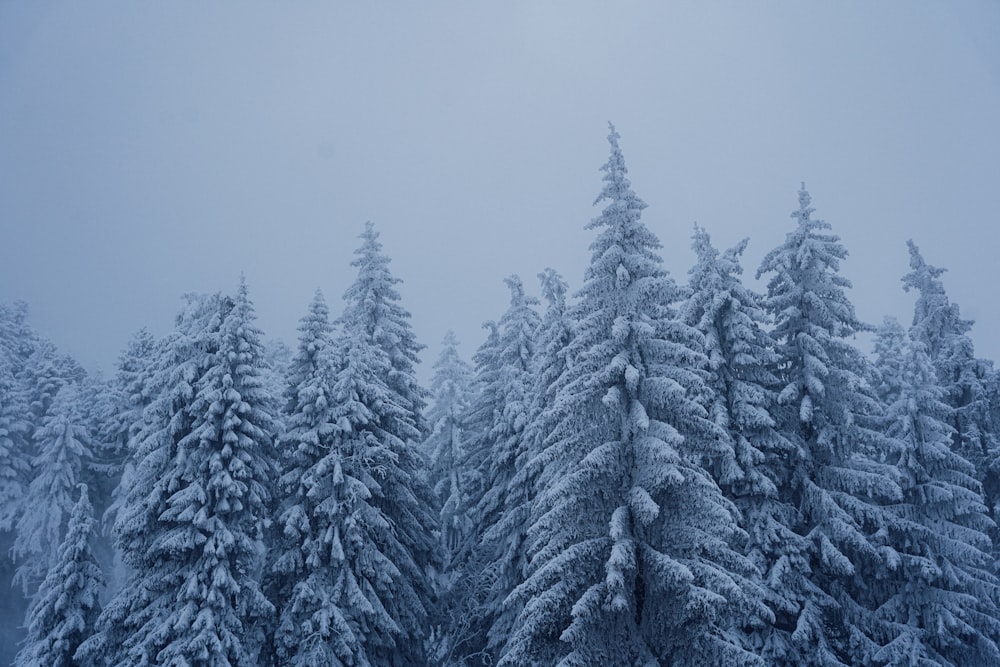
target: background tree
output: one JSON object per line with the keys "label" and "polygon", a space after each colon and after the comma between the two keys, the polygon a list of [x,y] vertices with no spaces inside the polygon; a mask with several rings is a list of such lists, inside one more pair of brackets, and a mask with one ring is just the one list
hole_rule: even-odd
{"label": "background tree", "polygon": [[70,515],[67,532],[59,548],[58,555],[31,604],[26,620],[27,638],[14,663],[18,667],[35,667],[41,665],[56,667],[75,667],[80,664],[74,657],[79,646],[92,633],[100,608],[99,600],[103,584],[102,572],[91,549],[91,543],[95,536],[95,523],[86,485],[81,483],[79,500],[75,504]]}
{"label": "background tree", "polygon": [[848,339],[869,328],[858,320],[845,291],[852,284],[838,272],[848,253],[825,221],[812,219],[811,198],[803,186],[799,193],[799,208],[791,214],[798,222],[782,244],[766,255],[757,274],[771,273],[765,305],[775,324],[772,334],[780,358],[779,429],[795,445],[795,456],[786,463],[790,470],[786,497],[798,511],[800,521],[794,529],[808,544],[808,559],[795,557],[784,564],[784,595],[793,612],[779,615],[777,629],[791,640],[777,642],[764,654],[771,665],[851,665],[868,663],[878,646],[871,612],[859,601],[866,581],[884,576],[893,554],[882,552],[872,538],[890,521],[882,505],[901,499],[897,476],[891,465],[882,462],[889,446],[879,430],[880,406],[865,378],[869,376],[867,361]]}
{"label": "background tree", "polygon": [[697,226],[692,240],[698,263],[690,270],[689,295],[681,310],[681,318],[703,334],[711,391],[708,411],[711,419],[730,434],[734,454],[718,459],[713,472],[725,493],[740,509],[748,539],[733,546],[748,554],[760,571],[763,599],[777,619],[748,630],[749,648],[767,659],[793,651],[787,627],[798,606],[787,592],[786,572],[805,569],[806,542],[792,530],[798,521],[798,510],[789,503],[787,462],[796,458],[793,444],[779,431],[773,414],[777,405],[779,356],[765,327],[768,323],[762,297],[742,285],[739,258],[746,246],[746,239],[721,255],[712,245],[708,232]]}
{"label": "background tree", "polygon": [[875,596],[878,621],[885,623],[885,644],[874,657],[879,664],[988,665],[1000,661],[995,641],[1000,634],[997,603],[998,582],[991,565],[989,532],[992,527],[972,465],[952,449],[951,408],[942,401],[944,395],[922,341],[910,341],[896,320],[888,320],[879,331],[875,350],[881,377],[880,394],[887,405],[887,433],[898,443],[891,460],[898,473],[903,495],[901,502],[891,505],[892,518],[881,540],[899,554],[887,577],[868,583]]}
{"label": "background tree", "polygon": [[55,561],[74,502],[73,493],[92,457],[92,439],[83,413],[78,390],[72,385],[66,384],[58,391],[49,404],[41,426],[33,435],[38,452],[31,462],[35,475],[28,487],[23,509],[17,524],[17,536],[14,543],[13,554],[20,563],[15,579],[21,584],[25,592],[33,592]]}

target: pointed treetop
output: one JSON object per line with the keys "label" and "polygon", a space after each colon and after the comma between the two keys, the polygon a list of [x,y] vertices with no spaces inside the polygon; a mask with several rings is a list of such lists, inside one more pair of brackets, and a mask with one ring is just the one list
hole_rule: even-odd
{"label": "pointed treetop", "polygon": [[314,319],[318,316],[327,321],[329,313],[324,294],[320,288],[317,288],[314,293],[313,299],[309,306],[309,315],[306,317]]}
{"label": "pointed treetop", "polygon": [[[378,240],[380,235],[375,229],[374,224],[370,221],[366,221],[364,231],[357,237],[363,240],[362,244],[355,252],[355,254],[365,256],[372,256],[380,254],[382,249],[382,245]],[[357,260],[351,265],[357,265]]]}
{"label": "pointed treetop", "polygon": [[504,281],[510,290],[511,294],[511,305],[517,305],[524,301],[525,296],[523,283],[519,276],[514,274],[504,279]]}
{"label": "pointed treetop", "polygon": [[810,214],[816,210],[810,206],[811,197],[806,188],[805,183],[803,180],[800,185],[800,189],[798,193],[799,209],[791,213],[791,217],[796,218],[799,222],[801,226],[810,223]]}
{"label": "pointed treetop", "polygon": [[[947,269],[935,267],[927,264],[922,256],[918,247],[911,238],[907,242],[910,258],[910,267],[913,271],[912,276],[916,277],[925,274],[932,278],[935,278],[946,272]],[[908,276],[903,278],[904,286],[904,290],[909,291],[911,288],[916,286],[914,280],[908,280]]]}
{"label": "pointed treetop", "polygon": [[709,259],[713,259],[719,254],[711,242],[710,235],[705,228],[694,222],[694,232],[692,235],[692,248],[696,253],[699,258]]}
{"label": "pointed treetop", "polygon": [[565,296],[567,289],[567,285],[563,280],[560,274],[552,268],[547,268],[537,275],[540,281],[543,296],[551,306],[557,306],[561,308],[565,305]]}
{"label": "pointed treetop", "polygon": [[629,201],[630,207],[640,210],[647,206],[630,190],[631,184],[627,176],[628,171],[619,144],[620,137],[613,125],[609,122],[610,132],[608,139],[611,149],[607,162],[599,170],[605,172],[603,179],[606,184],[594,202],[595,205],[603,200],[622,201]]}

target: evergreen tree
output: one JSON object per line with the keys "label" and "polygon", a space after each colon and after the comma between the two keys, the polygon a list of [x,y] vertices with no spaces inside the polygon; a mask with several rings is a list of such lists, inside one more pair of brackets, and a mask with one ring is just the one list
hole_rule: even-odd
{"label": "evergreen tree", "polygon": [[451,562],[472,529],[470,518],[464,510],[464,479],[462,464],[466,456],[466,417],[469,407],[473,370],[459,355],[457,339],[453,331],[448,331],[442,343],[442,351],[433,366],[434,372],[431,381],[431,393],[433,400],[428,416],[431,432],[424,446],[430,462],[430,476],[440,513],[441,536],[445,559],[445,571],[449,571]]}
{"label": "evergreen tree", "polygon": [[409,325],[409,314],[401,306],[394,285],[400,282],[388,272],[389,259],[383,254],[371,223],[362,235],[363,242],[353,265],[358,268],[357,278],[345,294],[345,311],[339,320],[342,332],[336,344],[339,363],[334,393],[336,403],[344,412],[338,416],[344,447],[367,466],[357,474],[369,487],[371,507],[382,517],[373,516],[368,523],[374,532],[376,523],[383,522],[392,532],[379,528],[373,544],[392,566],[381,584],[392,586],[392,594],[379,595],[385,614],[375,629],[365,629],[368,659],[375,665],[424,664],[429,611],[435,606],[429,572],[439,568],[439,540],[432,492],[427,482],[427,465],[419,448],[426,432],[420,412],[423,408],[425,391],[418,383],[413,370],[420,348]]}
{"label": "evergreen tree", "polygon": [[[38,338],[26,323],[27,307],[22,301],[11,305],[0,303],[0,534],[11,531],[16,522],[27,485],[30,466],[29,444],[31,432],[26,395],[18,380]],[[6,554],[8,548],[3,548],[1,553]]]}
{"label": "evergreen tree", "polygon": [[32,468],[37,471],[28,488],[22,512],[17,523],[17,533],[12,553],[21,562],[15,577],[26,593],[35,589],[45,576],[56,558],[68,518],[74,505],[73,490],[83,477],[84,470],[92,458],[92,438],[84,418],[78,390],[72,385],[65,385],[58,391],[49,404],[41,426],[33,436],[39,451],[32,461]]}
{"label": "evergreen tree", "polygon": [[576,310],[578,324],[569,354],[574,361],[558,400],[567,403],[567,417],[548,440],[546,457],[558,467],[537,498],[531,532],[530,575],[511,595],[510,603],[525,604],[500,665],[561,664],[565,665],[758,664],[728,633],[732,615],[754,613],[741,588],[753,567],[728,547],[738,530],[732,508],[701,463],[722,454],[727,442],[694,398],[705,390],[700,375],[690,370],[702,360],[697,333],[674,318],[670,306],[681,292],[667,275],[656,252],[660,242],[639,220],[645,205],[631,189],[614,127],[610,128],[611,157],[603,167],[605,186],[598,200],[610,202],[590,226],[600,229]]}
{"label": "evergreen tree", "polygon": [[682,320],[703,333],[712,393],[708,408],[711,419],[729,432],[733,445],[733,456],[720,459],[714,473],[726,494],[741,511],[749,540],[743,547],[763,574],[762,584],[765,602],[779,620],[751,630],[750,647],[768,661],[793,651],[789,634],[785,629],[798,606],[787,594],[786,571],[805,568],[806,541],[792,530],[799,513],[778,490],[787,486],[789,471],[785,465],[794,455],[793,445],[778,429],[773,415],[777,402],[778,379],[775,374],[780,361],[765,327],[767,320],[762,297],[745,287],[738,276],[743,272],[738,259],[746,247],[746,239],[720,256],[705,230],[696,226],[693,243],[698,262],[690,271],[690,294],[681,311]]}
{"label": "evergreen tree", "polygon": [[13,376],[8,367],[0,363],[0,533],[10,531],[14,526],[20,511],[27,484],[30,466],[27,451],[27,432],[28,426],[25,416],[26,411],[21,399],[22,394],[18,389]]}
{"label": "evergreen tree", "polygon": [[538,301],[526,295],[520,277],[512,276],[505,280],[511,292],[510,306],[499,321],[496,352],[492,360],[496,365],[491,377],[494,386],[484,387],[485,393],[496,401],[492,421],[483,437],[477,439],[476,446],[487,449],[478,457],[482,466],[476,476],[484,482],[469,511],[476,519],[476,543],[481,553],[474,556],[472,562],[486,572],[490,585],[480,611],[480,619],[488,630],[486,648],[494,658],[509,636],[516,614],[504,609],[503,603],[512,590],[524,580],[526,567],[523,544],[529,521],[528,490],[519,478],[520,468],[525,465],[527,446],[525,432],[529,419],[536,334],[541,321],[533,307]]}
{"label": "evergreen tree", "polygon": [[951,449],[953,430],[949,423],[951,410],[942,400],[944,394],[937,382],[935,370],[920,341],[909,342],[900,324],[891,319],[880,329],[875,348],[881,377],[880,395],[887,404],[888,433],[898,443],[891,459],[899,473],[903,494],[902,501],[891,506],[892,520],[881,539],[899,555],[887,578],[870,583],[876,599],[878,619],[885,624],[885,646],[873,657],[883,665],[919,664],[956,666],[998,664],[1000,657],[995,641],[1000,629],[997,605],[998,582],[990,567],[988,532],[993,526],[984,506],[973,466]]}
{"label": "evergreen tree", "polygon": [[923,343],[935,369],[939,383],[945,392],[944,400],[952,409],[950,420],[954,450],[976,467],[978,478],[983,482],[990,508],[996,518],[1000,509],[1000,463],[996,463],[998,456],[998,437],[991,418],[988,385],[992,371],[990,363],[975,357],[973,344],[968,335],[974,322],[961,318],[958,305],[949,300],[940,277],[945,270],[927,264],[912,240],[908,242],[911,272],[903,276],[904,289],[918,291],[914,312],[912,334],[915,339]]}
{"label": "evergreen tree", "polygon": [[14,663],[18,667],[74,667],[80,664],[74,657],[75,652],[92,631],[100,609],[99,598],[103,583],[101,570],[91,550],[95,522],[86,486],[81,483],[79,500],[75,503],[70,516],[66,535],[59,547],[58,556],[49,571],[29,609],[26,625],[28,632],[26,640]]}
{"label": "evergreen tree", "polygon": [[135,470],[135,454],[142,431],[144,412],[154,399],[154,370],[159,349],[157,340],[147,329],[141,329],[132,337],[119,357],[117,370],[113,380],[108,386],[100,407],[101,441],[106,443],[103,462],[113,484],[108,505],[103,514],[103,520],[112,527],[125,499],[124,493]]}
{"label": "evergreen tree", "polygon": [[117,544],[132,572],[129,584],[107,605],[98,622],[98,633],[81,648],[81,655],[97,664],[124,665],[161,664],[221,666],[256,665],[260,625],[273,611],[257,584],[263,522],[271,498],[274,469],[273,440],[279,429],[272,398],[262,389],[262,340],[244,283],[234,299],[219,297],[191,298],[161,356],[156,382],[158,396],[149,406],[137,454],[138,464],[115,528]]}
{"label": "evergreen tree", "polygon": [[796,507],[799,517],[795,531],[805,539],[808,551],[776,564],[782,576],[786,608],[778,614],[774,644],[764,652],[771,665],[867,665],[879,643],[869,635],[874,631],[872,615],[859,601],[867,581],[884,575],[892,550],[880,550],[871,537],[886,528],[888,517],[881,505],[901,498],[893,467],[881,462],[887,451],[886,439],[878,432],[880,408],[866,380],[868,363],[847,339],[868,328],[858,320],[845,291],[851,284],[838,271],[847,252],[825,221],[812,219],[811,199],[803,186],[799,193],[799,207],[792,215],[798,222],[783,244],[766,254],[757,275],[770,273],[766,306],[776,325],[772,333],[781,362],[778,422],[781,432],[795,445],[795,454],[786,464],[791,472],[781,496]]}
{"label": "evergreen tree", "polygon": [[403,282],[389,271],[390,259],[383,251],[373,224],[368,221],[361,236],[362,244],[355,252],[357,258],[350,264],[358,269],[357,278],[344,294],[346,308],[340,320],[341,325],[364,333],[389,356],[391,367],[386,383],[397,397],[405,411],[401,416],[406,419],[406,423],[392,426],[393,432],[412,442],[411,430],[416,429],[418,442],[425,437],[427,429],[423,416],[426,405],[427,392],[416,380],[415,368],[419,361],[419,352],[425,347],[417,342],[410,323],[410,314],[400,305],[401,298],[395,286]]}
{"label": "evergreen tree", "polygon": [[279,487],[285,500],[279,505],[277,555],[271,568],[272,597],[278,608],[278,621],[274,636],[274,661],[281,665],[368,665],[366,634],[378,603],[368,600],[371,573],[363,562],[376,563],[380,554],[368,558],[373,551],[369,523],[382,518],[366,501],[372,496],[364,481],[368,476],[357,467],[361,459],[345,449],[339,413],[347,406],[338,406],[334,391],[336,364],[333,351],[333,333],[325,300],[318,290],[301,324],[298,351],[292,362],[287,400],[288,430],[281,444],[282,473]]}
{"label": "evergreen tree", "polygon": [[461,515],[468,517],[472,527],[461,538],[454,553],[450,554],[451,582],[446,599],[445,646],[441,649],[443,665],[485,665],[494,658],[486,652],[489,628],[493,617],[489,614],[488,605],[495,582],[494,572],[488,566],[488,552],[480,546],[481,531],[476,528],[476,506],[489,490],[490,448],[490,432],[502,408],[499,377],[500,328],[495,321],[487,321],[482,326],[489,331],[486,339],[473,354],[474,370],[468,408],[463,416],[467,437],[463,460],[459,462],[463,480]]}

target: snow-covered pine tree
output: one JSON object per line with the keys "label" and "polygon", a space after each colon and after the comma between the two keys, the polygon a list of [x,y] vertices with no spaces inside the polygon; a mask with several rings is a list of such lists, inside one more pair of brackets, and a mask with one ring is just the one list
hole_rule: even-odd
{"label": "snow-covered pine tree", "polygon": [[786,488],[790,471],[786,463],[795,458],[791,442],[779,431],[773,415],[779,383],[775,374],[779,361],[771,338],[764,328],[768,324],[762,297],[742,284],[739,259],[747,244],[746,239],[720,255],[704,229],[697,226],[692,240],[698,263],[690,270],[689,295],[680,313],[683,320],[703,333],[712,394],[708,408],[711,419],[729,432],[733,443],[733,456],[720,459],[714,473],[726,495],[734,501],[744,517],[742,524],[749,536],[744,548],[764,576],[760,582],[765,602],[780,621],[749,629],[750,648],[769,661],[775,656],[792,652],[787,617],[797,611],[797,602],[787,596],[786,571],[803,571],[807,566],[805,541],[791,529],[796,525],[797,510],[788,503],[787,495],[778,491]]}
{"label": "snow-covered pine tree", "polygon": [[973,342],[968,335],[974,322],[960,318],[959,305],[950,301],[940,277],[946,270],[927,264],[915,243],[911,239],[908,243],[911,271],[902,278],[904,289],[917,291],[911,335],[924,344],[936,371],[939,383],[945,392],[944,400],[953,410],[950,418],[954,449],[977,468],[978,479],[983,483],[988,503],[995,520],[1000,514],[1000,445],[991,416],[988,385],[992,372],[991,363],[975,357]]}
{"label": "snow-covered pine tree", "polygon": [[86,374],[76,361],[65,355],[60,354],[54,344],[47,340],[40,339],[34,345],[31,353],[22,366],[18,378],[25,393],[25,399],[28,405],[30,419],[35,430],[40,427],[56,395],[64,385],[82,381]]}
{"label": "snow-covered pine tree", "polygon": [[21,400],[22,395],[9,368],[0,361],[0,534],[12,530],[19,515],[26,489],[28,485],[29,461],[27,448],[28,434],[28,424],[26,418],[26,407]]}
{"label": "snow-covered pine tree", "polygon": [[[29,416],[27,397],[21,382],[24,367],[38,342],[38,335],[27,323],[28,307],[23,301],[10,304],[0,303],[0,428],[4,433],[0,438],[0,589],[6,592],[0,596],[0,618],[19,619],[25,616],[28,604],[21,591],[13,582],[16,569],[10,552],[16,535],[14,531],[24,495],[30,481],[30,473],[32,420]],[[11,664],[24,635],[21,624],[14,622],[0,625],[0,664]]]}
{"label": "snow-covered pine tree", "polygon": [[263,390],[261,379],[262,344],[245,284],[241,284],[235,299],[218,296],[192,298],[160,355],[155,385],[159,393],[147,410],[137,455],[138,464],[115,527],[117,544],[132,572],[129,582],[102,612],[96,634],[81,647],[81,656],[97,665],[192,664],[219,667],[257,665],[258,626],[274,609],[261,593],[257,575],[262,553],[261,530],[271,497],[275,463],[273,440],[279,429],[273,398]]}
{"label": "snow-covered pine tree", "polygon": [[696,399],[706,389],[694,369],[702,360],[697,333],[675,318],[670,305],[681,296],[658,256],[659,241],[639,219],[645,205],[631,189],[616,133],[611,126],[611,156],[603,168],[605,185],[597,201],[609,202],[589,227],[600,229],[575,311],[578,324],[569,354],[574,361],[558,400],[567,403],[566,416],[549,439],[547,457],[558,470],[540,492],[529,538],[532,544],[529,579],[513,592],[510,602],[525,604],[500,665],[631,665],[760,664],[729,632],[733,612],[751,613],[741,585],[753,567],[728,546],[737,531],[735,511],[701,463],[725,450],[725,434],[714,428]]}
{"label": "snow-covered pine tree", "polygon": [[[310,479],[327,498],[325,513],[337,512],[337,525],[331,525],[330,555],[344,563],[337,582],[344,608],[349,609],[363,650],[357,664],[395,666],[425,664],[424,644],[433,597],[426,567],[436,546],[437,534],[426,528],[433,518],[412,487],[419,482],[415,451],[388,428],[411,420],[386,382],[391,364],[388,355],[365,334],[348,328],[336,341],[338,364],[332,394],[335,443],[330,450],[340,454],[322,460]],[[426,530],[424,541],[415,545],[407,541],[420,529]]]}
{"label": "snow-covered pine tree", "polygon": [[102,572],[91,550],[95,521],[86,485],[80,484],[80,497],[71,510],[66,534],[58,550],[58,555],[40,587],[29,609],[26,624],[28,632],[25,642],[14,662],[16,667],[76,667],[81,664],[74,656],[78,648],[91,633],[100,610],[99,599],[103,585]]}
{"label": "snow-covered pine tree", "polygon": [[462,417],[465,427],[466,439],[463,458],[459,462],[463,483],[461,503],[459,513],[470,520],[471,529],[463,535],[450,559],[450,586],[443,605],[444,616],[442,620],[444,639],[437,652],[439,661],[448,667],[484,664],[493,658],[486,653],[487,635],[492,618],[485,611],[493,584],[493,572],[487,568],[487,552],[479,547],[480,531],[475,528],[475,506],[488,490],[488,479],[490,448],[489,444],[490,430],[502,408],[497,379],[500,371],[498,360],[500,330],[496,321],[487,321],[481,326],[488,331],[487,337],[472,356],[474,368],[467,410]]}
{"label": "snow-covered pine tree", "polygon": [[533,381],[532,376],[536,344],[535,339],[541,319],[533,307],[538,301],[526,295],[519,276],[511,276],[505,280],[511,294],[510,305],[498,323],[498,338],[493,362],[496,366],[492,387],[483,387],[485,394],[496,400],[492,421],[483,437],[477,439],[475,447],[488,448],[477,457],[482,463],[476,477],[484,481],[480,493],[471,498],[470,512],[475,518],[476,547],[481,553],[474,555],[472,562],[483,569],[490,584],[480,610],[480,619],[487,630],[487,650],[494,660],[509,636],[516,614],[504,609],[504,601],[513,589],[523,581],[527,569],[523,545],[529,521],[529,496],[527,487],[519,481],[519,468],[525,464],[527,448],[525,432],[528,423]]}
{"label": "snow-covered pine tree", "polygon": [[439,510],[439,522],[441,533],[442,568],[435,581],[439,610],[432,636],[431,658],[435,664],[452,665],[456,659],[456,634],[469,622],[462,604],[465,600],[455,585],[462,573],[459,552],[471,537],[474,527],[466,506],[467,474],[463,466],[467,456],[468,426],[466,422],[470,405],[473,377],[473,368],[460,357],[455,333],[448,330],[442,343],[442,350],[433,367],[434,371],[431,381],[432,403],[427,415],[431,432],[423,446],[428,459],[430,480]]}
{"label": "snow-covered pine tree", "polygon": [[[100,412],[101,440],[105,445],[103,462],[114,483],[104,512],[98,514],[105,526],[113,526],[120,510],[136,466],[135,453],[138,447],[138,438],[142,431],[144,412],[154,398],[155,367],[159,349],[157,340],[147,329],[141,329],[132,337],[119,357],[117,370],[105,397],[101,398],[102,408]],[[118,589],[116,577],[109,577],[109,584],[114,593]]]}
{"label": "snow-covered pine tree", "polygon": [[466,454],[467,435],[465,422],[471,396],[473,369],[459,354],[457,337],[449,330],[443,339],[441,352],[433,367],[434,373],[431,380],[431,393],[433,401],[427,415],[431,432],[423,446],[430,462],[430,476],[439,509],[445,573],[449,571],[454,557],[472,529],[470,518],[463,510],[463,502],[465,482],[462,467]]}
{"label": "snow-covered pine tree", "polygon": [[543,456],[547,439],[555,431],[558,424],[568,416],[565,410],[565,405],[557,400],[558,393],[566,379],[566,372],[572,361],[568,357],[574,326],[566,298],[568,285],[554,269],[548,268],[537,275],[541,284],[542,293],[547,305],[538,331],[528,424],[525,429],[526,453],[526,462],[518,467],[518,477],[514,482],[525,486],[533,498],[539,486],[553,481],[544,477],[547,470],[555,470]]}
{"label": "snow-covered pine tree", "polygon": [[415,428],[419,434],[418,441],[426,436],[427,429],[423,414],[426,407],[427,392],[416,379],[415,370],[423,345],[417,342],[410,321],[411,314],[401,306],[401,296],[395,286],[403,282],[389,271],[390,258],[384,253],[373,223],[367,222],[361,236],[362,244],[355,252],[357,258],[350,264],[358,269],[357,278],[344,294],[346,307],[339,323],[365,332],[390,358],[391,366],[387,384],[397,396],[406,412],[407,422],[393,427],[394,431],[405,440],[412,440],[413,436],[404,434]]}
{"label": "snow-covered pine tree", "polygon": [[973,466],[952,449],[953,430],[949,423],[952,409],[943,402],[944,395],[922,341],[910,341],[897,321],[888,319],[878,333],[875,348],[881,383],[878,393],[887,406],[888,435],[895,439],[897,447],[890,459],[898,471],[903,493],[902,501],[890,506],[892,519],[881,539],[899,553],[899,560],[883,578],[868,582],[884,636],[884,645],[874,656],[876,665],[924,664],[951,667],[1000,664],[1000,654],[994,641],[1000,636],[997,602],[998,580],[991,570],[989,531],[994,527],[983,502]]}
{"label": "snow-covered pine tree", "polygon": [[333,349],[333,331],[324,297],[318,289],[306,315],[301,322],[298,350],[290,366],[286,411],[287,431],[280,445],[282,472],[279,485],[283,499],[277,510],[275,555],[267,578],[278,613],[270,658],[276,665],[323,666],[368,665],[366,635],[375,606],[367,598],[369,572],[363,560],[373,541],[366,525],[377,514],[366,502],[372,495],[363,482],[368,473],[359,473],[360,460],[344,448],[337,413],[347,406],[338,406],[334,396],[336,364]]}
{"label": "snow-covered pine tree", "polygon": [[879,644],[868,636],[875,631],[872,611],[858,602],[866,577],[882,576],[892,560],[892,549],[880,549],[871,537],[885,528],[889,518],[881,505],[901,498],[891,465],[878,462],[887,454],[887,440],[878,432],[880,407],[866,379],[868,362],[847,339],[869,328],[858,320],[845,291],[852,284],[838,272],[847,251],[825,221],[812,219],[811,198],[803,185],[799,192],[799,208],[791,214],[798,222],[782,244],[766,255],[756,275],[771,274],[765,305],[775,324],[772,333],[781,362],[778,422],[780,430],[795,446],[796,455],[786,463],[791,472],[780,497],[792,502],[800,516],[794,530],[805,538],[808,548],[807,559],[795,558],[780,564],[784,598],[793,609],[778,614],[775,636],[779,641],[767,648],[764,654],[770,665],[867,665]]}
{"label": "snow-covered pine tree", "polygon": [[73,384],[65,384],[48,403],[41,427],[33,435],[38,450],[31,463],[35,474],[29,486],[17,525],[17,533],[12,552],[16,560],[21,561],[14,579],[21,584],[26,593],[32,591],[44,578],[55,560],[74,502],[74,491],[92,457],[92,438],[83,414],[79,392]]}
{"label": "snow-covered pine tree", "polygon": [[439,537],[433,494],[427,480],[427,464],[419,447],[426,434],[422,413],[426,392],[417,381],[413,370],[421,346],[417,343],[409,323],[409,313],[397,302],[401,299],[394,286],[401,282],[388,271],[389,258],[383,254],[374,227],[368,222],[353,265],[359,269],[356,280],[345,293],[345,311],[338,320],[342,331],[336,346],[341,365],[337,376],[336,403],[346,408],[341,436],[353,451],[362,444],[377,449],[366,462],[368,473],[378,484],[370,488],[370,503],[392,529],[391,537],[375,538],[377,547],[400,574],[393,582],[393,596],[383,599],[384,611],[397,628],[366,632],[369,659],[376,665],[401,665],[424,664],[429,612],[434,607],[430,571],[440,569]]}

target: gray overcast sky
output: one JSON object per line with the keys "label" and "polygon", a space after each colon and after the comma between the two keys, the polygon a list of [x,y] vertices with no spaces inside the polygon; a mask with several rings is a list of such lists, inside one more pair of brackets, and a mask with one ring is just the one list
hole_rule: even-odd
{"label": "gray overcast sky", "polygon": [[499,317],[507,303],[504,276],[519,272],[535,293],[535,273],[550,264],[579,287],[593,233],[586,230],[607,152],[606,121],[616,122],[635,190],[649,205],[644,220],[662,237],[664,258],[676,279],[686,280],[692,222],[704,224],[720,247],[751,236],[745,264],[750,282],[760,259],[790,229],[798,184],[805,179],[820,217],[832,223],[852,254],[842,272],[856,283],[852,295],[862,318],[877,323],[886,312],[908,320],[913,296],[902,293],[899,278],[907,269],[906,238],[914,237],[930,263],[946,268],[949,294],[977,324],[973,334],[979,354],[1000,359],[998,195],[1000,184],[1000,3],[992,1],[552,2],[93,2],[0,0],[0,301],[27,299],[33,324],[88,367],[109,369],[129,336],[142,325],[164,334],[186,291],[232,290],[245,271],[265,331],[294,345],[295,327],[318,285],[336,310],[354,271],[348,265],[365,219],[377,224],[429,363],[446,329],[455,328],[468,358],[482,339],[481,321]]}

